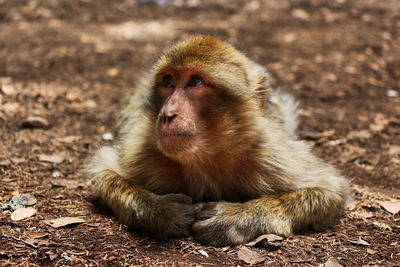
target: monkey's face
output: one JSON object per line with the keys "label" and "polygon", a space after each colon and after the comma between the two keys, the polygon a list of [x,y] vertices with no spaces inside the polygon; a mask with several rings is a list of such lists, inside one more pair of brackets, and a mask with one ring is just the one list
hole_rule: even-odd
{"label": "monkey's face", "polygon": [[169,69],[160,72],[156,77],[155,96],[158,115],[156,119],[156,127],[158,146],[164,154],[174,157],[196,153],[204,144],[210,129],[210,118],[212,111],[212,106],[215,101],[215,93],[206,74],[198,68],[185,67]]}

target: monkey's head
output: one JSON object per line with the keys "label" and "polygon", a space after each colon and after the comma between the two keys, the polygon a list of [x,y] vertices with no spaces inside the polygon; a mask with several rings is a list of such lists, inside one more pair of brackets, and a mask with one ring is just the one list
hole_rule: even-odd
{"label": "monkey's head", "polygon": [[164,52],[153,69],[154,75],[152,98],[156,141],[159,148],[164,154],[179,161],[196,160],[210,160],[222,152],[228,153],[247,147],[251,141],[250,135],[258,109],[261,105],[258,92],[265,80],[264,73],[254,69],[254,65],[248,58],[228,44],[224,43],[213,37],[207,36],[196,36],[176,44]]}

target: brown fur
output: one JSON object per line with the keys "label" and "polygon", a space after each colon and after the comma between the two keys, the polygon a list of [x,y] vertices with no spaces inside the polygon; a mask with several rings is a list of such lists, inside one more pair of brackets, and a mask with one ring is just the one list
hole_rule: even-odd
{"label": "brown fur", "polygon": [[[195,238],[205,244],[218,245],[233,245],[246,242],[264,233],[272,233],[286,235],[309,228],[317,229],[331,225],[342,209],[348,195],[348,181],[331,166],[323,162],[312,154],[308,145],[296,139],[295,130],[296,124],[295,103],[292,98],[271,88],[269,76],[265,69],[250,60],[231,46],[212,37],[196,36],[190,39],[180,42],[165,51],[148,76],[144,78],[127,101],[117,121],[115,145],[104,147],[94,158],[88,168],[96,193],[118,216],[128,226],[141,229],[161,239],[189,235],[192,229]],[[182,70],[183,76],[192,71],[198,71],[206,82],[209,93],[198,102],[200,106],[187,105],[182,115],[182,123],[188,123],[201,133],[201,139],[192,150],[179,153],[166,153],[160,146],[160,139],[156,125],[162,111],[169,100],[161,100],[155,93],[160,77],[163,73]]]}

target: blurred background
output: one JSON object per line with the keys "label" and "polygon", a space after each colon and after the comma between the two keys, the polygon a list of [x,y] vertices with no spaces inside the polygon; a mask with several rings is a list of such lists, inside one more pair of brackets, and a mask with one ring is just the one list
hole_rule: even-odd
{"label": "blurred background", "polygon": [[[31,192],[38,196],[39,218],[47,218],[49,214],[74,214],[91,206],[83,197],[91,191],[79,170],[100,145],[110,143],[112,127],[122,99],[132,90],[140,77],[155,61],[163,49],[177,40],[196,34],[211,34],[231,43],[255,61],[268,68],[274,78],[274,85],[292,93],[300,100],[301,138],[312,144],[317,154],[338,167],[353,181],[358,202],[367,199],[360,188],[366,187],[390,197],[400,196],[400,6],[399,0],[112,0],[0,0],[0,201],[4,202],[17,192]],[[380,250],[382,254],[371,254],[365,259],[353,257],[356,265],[368,262],[390,261],[393,246],[388,241],[391,235],[387,234]],[[15,230],[4,214],[0,218],[0,228],[11,232]],[[101,223],[115,230],[119,227],[115,219]],[[340,254],[341,246],[317,244]],[[115,247],[122,242],[117,239],[106,239]],[[81,237],[92,231],[88,228],[75,234]],[[40,254],[37,261],[48,260],[48,254]],[[297,252],[291,251],[285,257],[300,257]],[[356,248],[348,255],[358,255],[363,250]],[[43,155],[60,157],[46,162]],[[355,229],[341,225],[351,234]],[[1,240],[0,245],[9,246],[9,241]],[[94,260],[104,254],[100,253],[91,256]],[[368,229],[368,222],[357,228]],[[323,262],[327,257],[327,253],[318,258]],[[373,238],[381,238],[378,230]],[[293,246],[303,247],[301,241]],[[338,237],[341,241],[346,242],[345,237]],[[97,220],[107,220],[100,215]],[[105,245],[99,241],[99,249]]]}

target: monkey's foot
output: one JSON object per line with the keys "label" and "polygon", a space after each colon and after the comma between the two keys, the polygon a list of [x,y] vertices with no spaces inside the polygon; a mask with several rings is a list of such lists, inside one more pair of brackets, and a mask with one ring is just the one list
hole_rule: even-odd
{"label": "monkey's foot", "polygon": [[183,194],[169,194],[158,197],[158,205],[154,205],[149,213],[152,214],[143,221],[142,221],[138,228],[141,228],[151,235],[161,240],[166,240],[172,237],[183,237],[190,236],[191,232],[191,227],[195,219],[198,207],[198,205],[192,204],[191,198]]}
{"label": "monkey's foot", "polygon": [[242,203],[214,202],[210,202],[205,204],[204,205],[197,215],[196,220],[192,228],[194,238],[198,241],[206,245],[219,246],[235,245],[242,244],[250,240],[256,233],[253,232],[252,225],[247,224],[246,221],[252,221],[242,216]]}

